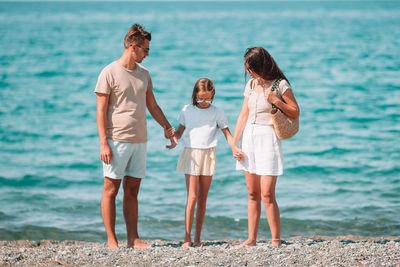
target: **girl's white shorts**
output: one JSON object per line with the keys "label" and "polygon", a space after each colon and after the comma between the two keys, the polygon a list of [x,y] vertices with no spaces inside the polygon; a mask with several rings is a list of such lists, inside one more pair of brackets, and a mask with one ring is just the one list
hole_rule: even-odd
{"label": "girl's white shorts", "polygon": [[193,175],[200,176],[198,175],[211,176],[215,174],[216,162],[216,151],[215,147],[203,149],[195,148],[189,148],[185,147],[180,156],[178,161],[177,168],[177,172]]}
{"label": "girl's white shorts", "polygon": [[244,158],[236,163],[236,169],[247,171],[250,173],[260,175],[277,176],[283,174],[283,159],[282,155],[281,142],[276,135],[272,125],[264,125],[247,123],[243,133],[241,147],[244,154]]}

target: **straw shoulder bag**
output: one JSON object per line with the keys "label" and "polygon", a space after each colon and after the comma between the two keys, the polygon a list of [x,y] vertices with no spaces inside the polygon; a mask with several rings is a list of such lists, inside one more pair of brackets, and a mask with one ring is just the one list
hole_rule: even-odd
{"label": "straw shoulder bag", "polygon": [[[288,117],[278,108],[274,105],[272,104],[271,116],[273,121],[274,129],[276,134],[279,139],[288,139],[292,137],[298,132],[299,128],[299,120],[298,118],[294,119]],[[277,95],[281,100],[281,101],[285,102],[282,97],[281,93],[279,89],[279,85],[282,80],[283,79],[279,79],[275,80],[272,86],[271,91],[275,91],[276,89]]]}

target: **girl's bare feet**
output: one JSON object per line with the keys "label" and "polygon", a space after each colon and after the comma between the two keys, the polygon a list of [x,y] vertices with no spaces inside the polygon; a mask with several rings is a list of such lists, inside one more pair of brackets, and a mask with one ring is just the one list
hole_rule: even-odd
{"label": "girl's bare feet", "polygon": [[187,248],[191,247],[191,241],[184,241],[184,242],[181,247],[183,248]]}
{"label": "girl's bare feet", "polygon": [[115,241],[108,241],[107,246],[108,244],[108,249],[117,249],[118,247],[118,243]]}
{"label": "girl's bare feet", "polygon": [[272,239],[271,246],[273,247],[277,247],[281,245],[281,240],[279,239]]}
{"label": "girl's bare feet", "polygon": [[201,242],[194,242],[193,246],[196,247],[201,247],[199,248],[203,247],[203,243],[202,245]]}
{"label": "girl's bare feet", "polygon": [[249,246],[256,246],[256,240],[246,240],[246,241],[239,245],[238,246],[238,247]]}

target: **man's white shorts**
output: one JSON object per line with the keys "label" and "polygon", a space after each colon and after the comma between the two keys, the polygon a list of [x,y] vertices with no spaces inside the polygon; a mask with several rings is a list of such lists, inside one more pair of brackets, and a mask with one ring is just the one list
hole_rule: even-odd
{"label": "man's white shorts", "polygon": [[145,178],[146,163],[146,159],[147,143],[134,143],[120,142],[109,139],[108,138],[108,142],[113,154],[113,158],[110,165],[103,162],[103,169],[104,177],[115,179],[121,179],[126,176],[138,178]]}

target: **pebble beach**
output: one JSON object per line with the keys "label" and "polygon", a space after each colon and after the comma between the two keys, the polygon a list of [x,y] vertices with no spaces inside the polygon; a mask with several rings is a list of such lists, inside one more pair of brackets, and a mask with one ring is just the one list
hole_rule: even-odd
{"label": "pebble beach", "polygon": [[256,247],[237,247],[241,241],[235,240],[204,241],[202,247],[184,249],[180,247],[182,243],[175,241],[148,240],[145,242],[153,247],[149,249],[136,249],[128,248],[121,242],[121,247],[113,250],[107,249],[104,243],[94,242],[68,241],[51,241],[47,240],[39,241],[0,241],[0,266],[400,266],[400,237],[396,236],[392,237],[366,238],[354,236],[343,236],[341,237],[293,237],[285,239],[280,247],[271,247],[268,240],[258,240]]}

